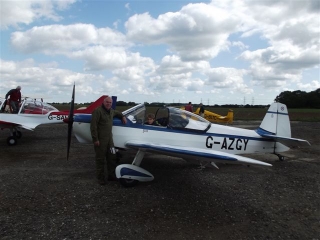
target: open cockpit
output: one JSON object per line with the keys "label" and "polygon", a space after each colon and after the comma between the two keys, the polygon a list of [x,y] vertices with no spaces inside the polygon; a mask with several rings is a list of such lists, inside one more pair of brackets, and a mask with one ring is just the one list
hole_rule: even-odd
{"label": "open cockpit", "polygon": [[[37,114],[44,115],[52,111],[60,111],[51,105],[43,102],[43,101],[35,99],[29,98],[24,98],[21,103],[19,109],[18,114]],[[12,109],[10,105],[10,100],[11,99],[7,100],[3,98],[0,98],[0,108],[2,113],[12,113]]]}
{"label": "open cockpit", "polygon": [[[193,113],[178,108],[166,106],[158,108],[155,114],[155,120],[161,125],[157,126],[153,126],[147,125],[153,127],[165,127],[170,129],[174,129],[190,131],[198,131],[203,132],[207,131],[210,127],[211,123],[203,118]],[[131,124],[139,124],[143,125],[145,121],[147,115],[146,108],[144,104],[140,104],[123,112],[124,115],[129,119]]]}

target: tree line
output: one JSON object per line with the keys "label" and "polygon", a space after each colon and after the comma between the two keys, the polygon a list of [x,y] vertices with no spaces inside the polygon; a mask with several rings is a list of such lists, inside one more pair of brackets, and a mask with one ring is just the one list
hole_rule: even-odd
{"label": "tree line", "polygon": [[276,97],[275,101],[278,102],[285,104],[289,108],[320,108],[320,88],[317,89],[317,90],[309,92],[308,93],[304,91],[299,90],[295,91],[285,91],[281,93]]}
{"label": "tree line", "polygon": [[[275,98],[274,102],[279,102],[285,104],[289,108],[320,108],[320,88],[314,91],[308,92],[299,90],[295,91],[286,91],[282,92]],[[215,104],[210,107],[233,108],[237,108],[241,107],[248,108],[264,108],[270,105],[252,105],[248,104],[244,105],[232,104],[227,104],[219,105]],[[146,102],[144,104],[147,106],[161,107],[165,105],[167,106],[182,107],[188,103],[172,103],[154,102],[150,103]],[[131,102],[117,101],[117,106],[127,106],[129,107],[137,105],[139,103]],[[87,106],[91,104],[91,103],[74,104],[80,106]],[[70,105],[70,101],[69,103],[59,103],[65,105]],[[55,104],[60,104],[58,103],[52,103]],[[208,105],[203,104],[207,107]]]}

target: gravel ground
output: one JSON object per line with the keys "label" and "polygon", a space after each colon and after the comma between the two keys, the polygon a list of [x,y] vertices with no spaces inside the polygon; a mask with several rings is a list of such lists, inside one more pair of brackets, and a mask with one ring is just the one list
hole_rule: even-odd
{"label": "gravel ground", "polygon": [[[40,126],[34,132],[23,130],[23,136],[17,146],[11,147],[6,146],[7,130],[3,131],[0,138],[1,155],[0,168],[0,239],[167,239],[308,239],[312,240],[320,239],[320,159],[320,123],[301,123],[293,122],[292,127],[292,137],[307,139],[313,146],[293,149],[286,153],[287,159],[281,163],[275,155],[251,155],[252,157],[271,163],[273,167],[230,165],[219,165],[220,169],[208,168],[200,169],[198,165],[187,163],[181,159],[147,154],[141,165],[156,176],[153,182],[140,184],[133,188],[122,188],[118,182],[110,182],[104,186],[98,185],[95,178],[94,151],[92,145],[80,145],[74,138],[71,149],[70,160],[66,161],[66,143],[67,125]],[[121,162],[128,163],[134,158],[134,152],[126,151]],[[238,122],[234,124],[249,127],[257,127],[258,123]]]}

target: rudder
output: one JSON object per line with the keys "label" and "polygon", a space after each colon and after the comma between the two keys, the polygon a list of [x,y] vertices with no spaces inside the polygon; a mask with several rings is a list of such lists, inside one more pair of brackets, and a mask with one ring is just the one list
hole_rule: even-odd
{"label": "rudder", "polygon": [[285,137],[291,137],[291,129],[289,117],[288,112],[286,105],[279,103],[272,103],[269,108],[261,124],[260,125],[260,130],[268,132],[270,134]]}
{"label": "rudder", "polygon": [[[75,113],[82,113],[91,114],[97,107],[101,106],[101,105],[106,97],[107,97],[107,95],[103,95],[94,102],[87,107],[88,108],[83,109],[79,109],[75,110]],[[115,96],[113,96],[111,97],[113,101],[112,108],[115,109],[116,105],[117,97]]]}

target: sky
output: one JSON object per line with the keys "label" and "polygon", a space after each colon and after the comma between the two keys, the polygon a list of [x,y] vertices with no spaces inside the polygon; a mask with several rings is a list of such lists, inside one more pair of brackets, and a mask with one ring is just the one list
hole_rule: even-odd
{"label": "sky", "polygon": [[320,88],[320,0],[225,0],[203,1],[173,0],[136,0],[132,1],[116,0],[0,0],[0,31],[1,35],[0,64],[0,96],[4,97],[9,90],[18,86],[22,86],[22,95],[34,98],[42,98],[47,102],[70,102],[74,83],[76,88],[75,101],[79,103],[92,102],[102,95],[117,96],[119,101],[142,103],[144,102],[185,103],[190,101],[195,104],[202,102],[206,105],[223,104],[271,104],[281,92],[299,90],[309,92]]}

